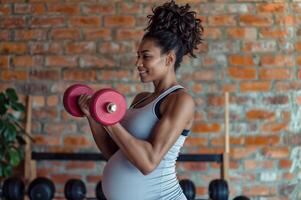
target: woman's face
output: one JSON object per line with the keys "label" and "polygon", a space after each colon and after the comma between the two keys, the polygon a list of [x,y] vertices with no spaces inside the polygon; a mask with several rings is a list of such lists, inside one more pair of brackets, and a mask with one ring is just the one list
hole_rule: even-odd
{"label": "woman's face", "polygon": [[139,75],[142,82],[148,82],[152,81],[161,80],[166,74],[168,69],[166,66],[166,55],[161,55],[161,50],[155,43],[152,39],[143,39],[140,44],[138,48],[137,55],[136,66],[138,70]]}

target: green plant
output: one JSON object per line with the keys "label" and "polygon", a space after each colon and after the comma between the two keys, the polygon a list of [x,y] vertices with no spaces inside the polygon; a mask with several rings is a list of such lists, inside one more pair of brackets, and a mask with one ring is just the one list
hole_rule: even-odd
{"label": "green plant", "polygon": [[24,156],[24,149],[26,132],[24,128],[25,106],[19,102],[19,99],[14,89],[13,88],[9,88],[0,93],[0,177],[4,177],[11,176],[13,172],[13,168],[19,165],[22,160],[23,160]]}

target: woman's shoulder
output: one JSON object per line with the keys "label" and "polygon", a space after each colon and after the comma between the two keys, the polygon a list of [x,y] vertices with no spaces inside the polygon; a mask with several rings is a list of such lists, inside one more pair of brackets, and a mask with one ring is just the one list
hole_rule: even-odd
{"label": "woman's shoulder", "polygon": [[167,96],[165,103],[166,106],[171,106],[171,107],[175,106],[179,106],[190,107],[194,109],[195,105],[195,102],[193,98],[185,89],[181,89],[174,92]]}

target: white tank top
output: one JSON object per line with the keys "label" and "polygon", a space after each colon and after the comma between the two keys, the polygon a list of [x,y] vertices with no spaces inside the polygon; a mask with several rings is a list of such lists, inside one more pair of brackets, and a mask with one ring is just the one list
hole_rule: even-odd
{"label": "white tank top", "polygon": [[[189,131],[184,129],[183,132],[172,147],[169,150],[163,158],[157,168],[148,175],[143,175],[133,164],[129,162],[120,149],[109,159],[103,171],[102,188],[104,193],[108,200],[186,200],[186,199],[180,186],[176,176],[176,172],[175,168],[177,157]],[[183,87],[179,85],[176,85],[166,90],[154,100],[148,104],[140,108],[129,108],[126,113],[122,121],[120,122],[125,129],[136,138],[146,140],[151,136],[153,128],[160,118],[156,114],[155,110],[158,102],[172,92]]]}

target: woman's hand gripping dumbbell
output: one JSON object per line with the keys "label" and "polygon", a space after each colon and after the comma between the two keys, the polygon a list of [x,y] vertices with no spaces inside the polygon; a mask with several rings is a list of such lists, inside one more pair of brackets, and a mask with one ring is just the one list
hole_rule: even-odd
{"label": "woman's hand gripping dumbbell", "polygon": [[120,121],[123,117],[126,111],[126,101],[124,96],[115,90],[108,88],[102,89],[94,93],[92,89],[85,85],[80,84],[76,84],[67,88],[64,94],[63,98],[63,102],[64,106],[68,113],[73,116],[80,117],[88,116],[90,114],[93,119],[98,122],[104,125],[111,125],[116,123]]}

